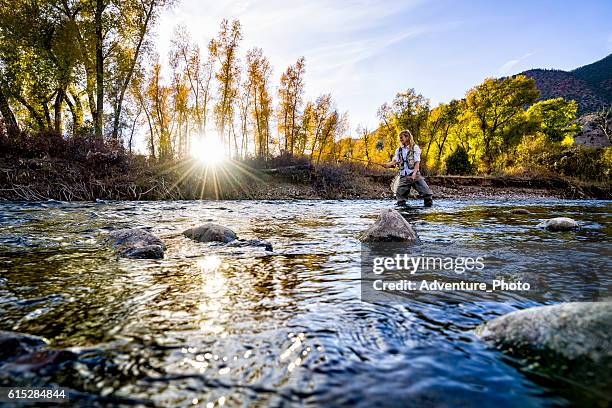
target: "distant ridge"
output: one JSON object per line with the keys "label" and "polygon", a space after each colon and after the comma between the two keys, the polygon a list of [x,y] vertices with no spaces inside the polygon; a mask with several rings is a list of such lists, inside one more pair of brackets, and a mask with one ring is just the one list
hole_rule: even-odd
{"label": "distant ridge", "polygon": [[612,105],[612,53],[606,57],[596,62],[578,68],[572,71],[568,71],[549,69],[532,69],[519,73],[534,79],[541,94],[540,100],[562,97],[569,100],[575,100],[578,104],[578,115],[596,111],[606,106]]}
{"label": "distant ridge", "polygon": [[608,102],[612,101],[612,54],[611,54],[601,60],[588,65],[583,66],[572,71],[572,72],[576,77],[585,81],[598,90],[603,96],[607,98]]}

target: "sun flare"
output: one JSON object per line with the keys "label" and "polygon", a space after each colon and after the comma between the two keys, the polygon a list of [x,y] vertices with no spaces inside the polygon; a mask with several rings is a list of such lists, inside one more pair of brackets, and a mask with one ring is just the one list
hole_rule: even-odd
{"label": "sun flare", "polygon": [[225,146],[218,136],[208,136],[206,137],[197,137],[192,141],[191,150],[191,156],[206,165],[217,165],[226,160]]}

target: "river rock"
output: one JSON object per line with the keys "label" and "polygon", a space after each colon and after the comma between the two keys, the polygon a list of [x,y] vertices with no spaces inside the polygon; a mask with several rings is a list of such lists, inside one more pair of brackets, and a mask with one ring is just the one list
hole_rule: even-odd
{"label": "river rock", "polygon": [[524,208],[516,208],[511,211],[512,214],[521,215],[527,215],[532,213],[528,210]]}
{"label": "river rock", "polygon": [[16,373],[36,372],[42,370],[51,368],[63,363],[77,360],[78,356],[77,354],[69,350],[63,349],[45,349],[22,356],[9,363],[2,366],[2,371],[9,371]]}
{"label": "river rock", "polygon": [[183,232],[183,235],[194,240],[201,242],[214,242],[214,241],[227,243],[237,239],[235,232],[228,228],[215,223],[207,223],[196,227],[188,229]]}
{"label": "river rock", "polygon": [[[534,359],[541,364],[570,364],[575,373],[579,371],[594,373],[610,378],[612,370],[612,302],[576,302],[530,308],[510,313],[492,320],[478,327],[475,333],[480,337],[513,354]],[[559,363],[558,357],[562,357],[562,363]]]}
{"label": "river rock", "polygon": [[540,225],[548,230],[553,231],[568,231],[578,229],[579,227],[578,223],[574,220],[570,218],[566,217],[558,217],[547,220],[540,224]]}
{"label": "river rock", "polygon": [[359,239],[363,242],[405,242],[420,243],[420,239],[412,227],[402,216],[399,212],[393,209],[383,209],[376,222],[363,233]]}
{"label": "river rock", "polygon": [[255,239],[236,239],[227,244],[227,246],[232,247],[263,247],[267,251],[274,251],[271,243],[267,241],[263,240]]}
{"label": "river rock", "polygon": [[36,351],[46,347],[48,343],[44,338],[40,337],[16,332],[6,331],[0,331],[0,361],[16,358]]}
{"label": "river rock", "polygon": [[112,245],[120,256],[124,257],[142,259],[162,259],[166,248],[163,242],[155,235],[143,229],[133,228],[135,229],[125,229],[111,232],[106,239],[106,242]]}

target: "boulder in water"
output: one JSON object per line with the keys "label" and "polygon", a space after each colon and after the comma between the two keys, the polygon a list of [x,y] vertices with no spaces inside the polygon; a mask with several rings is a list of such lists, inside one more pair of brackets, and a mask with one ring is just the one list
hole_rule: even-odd
{"label": "boulder in water", "polygon": [[235,232],[228,228],[215,223],[207,223],[196,227],[188,229],[183,232],[183,235],[196,241],[203,242],[223,242],[228,243],[238,238]]}
{"label": "boulder in water", "polygon": [[511,211],[512,214],[521,215],[527,215],[532,213],[528,210],[524,208],[516,208]]}
{"label": "boulder in water", "polygon": [[376,222],[361,235],[360,240],[363,242],[405,242],[420,243],[420,239],[412,227],[402,216],[399,212],[393,209],[383,209]]}
{"label": "boulder in water", "polygon": [[612,308],[612,302],[572,302],[531,308],[510,313],[492,320],[478,327],[476,331],[478,336],[515,355],[530,358],[542,365],[568,367],[574,373],[596,373],[609,379],[612,374]]}
{"label": "boulder in water", "polygon": [[570,218],[566,217],[558,217],[547,220],[540,224],[540,225],[548,230],[553,231],[568,231],[578,229],[579,227],[578,223],[574,220]]}
{"label": "boulder in water", "polygon": [[135,229],[125,229],[111,232],[106,239],[106,242],[111,244],[120,256],[124,257],[142,259],[162,259],[166,248],[163,242],[155,235],[143,229],[133,228]]}
{"label": "boulder in water", "polygon": [[3,361],[19,357],[37,351],[47,346],[47,342],[44,338],[36,336],[10,331],[0,331],[0,361]]}

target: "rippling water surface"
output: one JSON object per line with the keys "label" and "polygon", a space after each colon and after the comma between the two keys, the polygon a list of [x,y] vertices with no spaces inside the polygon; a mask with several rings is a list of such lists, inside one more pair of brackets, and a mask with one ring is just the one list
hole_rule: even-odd
{"label": "rippling water surface", "polygon": [[[306,405],[411,406],[539,406],[589,404],[602,397],[586,386],[538,373],[480,342],[471,331],[480,323],[517,309],[568,300],[598,300],[609,298],[612,203],[599,201],[437,201],[432,209],[417,208],[403,212],[422,238],[424,251],[486,254],[492,276],[521,276],[540,284],[537,293],[479,294],[461,292],[446,300],[421,295],[372,304],[360,300],[360,244],[357,237],[390,201],[358,201],[110,202],[84,203],[0,203],[0,329],[45,336],[55,348],[68,347],[80,354],[77,362],[32,378],[2,374],[3,386],[14,382],[33,385],[56,383],[90,396],[85,404],[107,401],[162,406]],[[162,238],[168,247],[163,261],[119,259],[99,243],[110,230],[129,227],[147,228]],[[240,237],[270,240],[274,247],[272,254],[260,248],[232,248],[194,242],[180,235],[184,229],[210,220],[233,228]],[[579,232],[551,233],[537,227],[538,222],[556,216],[569,216],[582,223]],[[532,215],[513,215],[510,210],[519,206],[530,210]],[[544,280],[531,276],[543,266],[549,272]]]}

